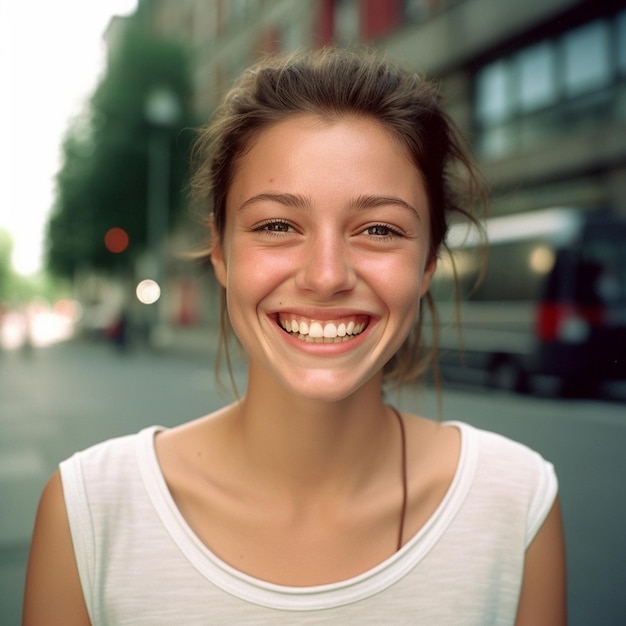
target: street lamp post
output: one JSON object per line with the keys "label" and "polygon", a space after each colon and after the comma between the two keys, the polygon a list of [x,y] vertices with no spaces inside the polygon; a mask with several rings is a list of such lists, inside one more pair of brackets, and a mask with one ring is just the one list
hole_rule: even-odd
{"label": "street lamp post", "polygon": [[[147,229],[148,263],[150,278],[154,280],[161,289],[162,294],[166,293],[164,286],[164,252],[163,248],[168,229],[170,184],[170,149],[169,132],[180,116],[180,106],[175,94],[170,89],[158,88],[149,93],[145,106],[145,116],[151,127],[148,150]],[[165,309],[162,296],[150,306],[154,308],[150,317],[149,339],[151,343],[158,342],[163,334],[162,330],[165,325]]]}

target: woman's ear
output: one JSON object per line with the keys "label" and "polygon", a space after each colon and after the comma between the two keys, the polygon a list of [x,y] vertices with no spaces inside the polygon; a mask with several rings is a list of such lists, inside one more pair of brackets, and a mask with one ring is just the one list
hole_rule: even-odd
{"label": "woman's ear", "polygon": [[212,219],[209,225],[211,246],[210,255],[211,262],[213,266],[216,277],[221,286],[225,288],[227,273],[223,247],[221,239],[215,228]]}
{"label": "woman's ear", "polygon": [[432,279],[436,269],[437,265],[437,258],[433,255],[427,264],[424,270],[422,278],[421,293],[422,298],[429,290],[431,285]]}

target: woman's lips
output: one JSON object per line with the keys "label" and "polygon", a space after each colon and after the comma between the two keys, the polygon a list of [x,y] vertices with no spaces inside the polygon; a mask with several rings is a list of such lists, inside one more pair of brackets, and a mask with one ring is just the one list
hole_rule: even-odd
{"label": "woman's lips", "polygon": [[357,315],[343,316],[336,319],[326,320],[319,320],[282,312],[278,316],[278,324],[287,332],[302,341],[314,343],[338,343],[350,340],[362,333],[369,323],[369,315]]}

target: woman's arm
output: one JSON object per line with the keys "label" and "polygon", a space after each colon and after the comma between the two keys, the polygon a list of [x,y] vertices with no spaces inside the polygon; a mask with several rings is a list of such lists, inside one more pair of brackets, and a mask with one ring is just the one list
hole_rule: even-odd
{"label": "woman's arm", "polygon": [[516,622],[516,626],[563,626],[567,623],[566,612],[566,577],[565,550],[560,503],[558,497],[543,525],[528,548],[526,554],[521,593]]}
{"label": "woman's arm", "polygon": [[57,470],[43,490],[37,513],[29,558],[26,580],[22,626],[89,626],[90,622],[81,587],[71,538],[60,474]]}

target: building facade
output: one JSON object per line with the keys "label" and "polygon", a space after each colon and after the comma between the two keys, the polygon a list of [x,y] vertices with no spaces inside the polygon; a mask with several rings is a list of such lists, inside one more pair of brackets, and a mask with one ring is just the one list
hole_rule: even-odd
{"label": "building facade", "polygon": [[440,81],[449,111],[467,135],[492,187],[491,212],[495,214],[525,211],[549,206],[606,207],[626,213],[626,9],[616,0],[361,0],[148,0],[154,25],[161,33],[186,38],[195,59],[195,109],[200,119],[207,119],[232,80],[260,54],[333,44],[342,46],[363,43],[382,50],[409,69],[424,72]]}
{"label": "building facade", "polygon": [[[492,187],[490,214],[503,214],[564,205],[589,209],[603,207],[626,213],[626,11],[621,3],[612,1],[530,0],[522,3],[511,0],[391,0],[387,1],[334,2],[336,8],[349,3],[358,7],[360,41],[367,40],[412,70],[422,71],[440,80],[451,114],[468,135],[476,155]],[[386,15],[374,17],[384,4],[392,8]],[[378,30],[370,25],[376,18]]]}
{"label": "building facade", "polygon": [[143,0],[149,12],[152,26],[157,32],[166,36],[182,38],[191,51],[194,64],[194,86],[195,90],[194,109],[200,120],[207,120],[234,79],[260,55],[299,48],[310,48],[316,45],[315,37],[317,32],[316,19],[318,10],[317,1],[301,0]]}

